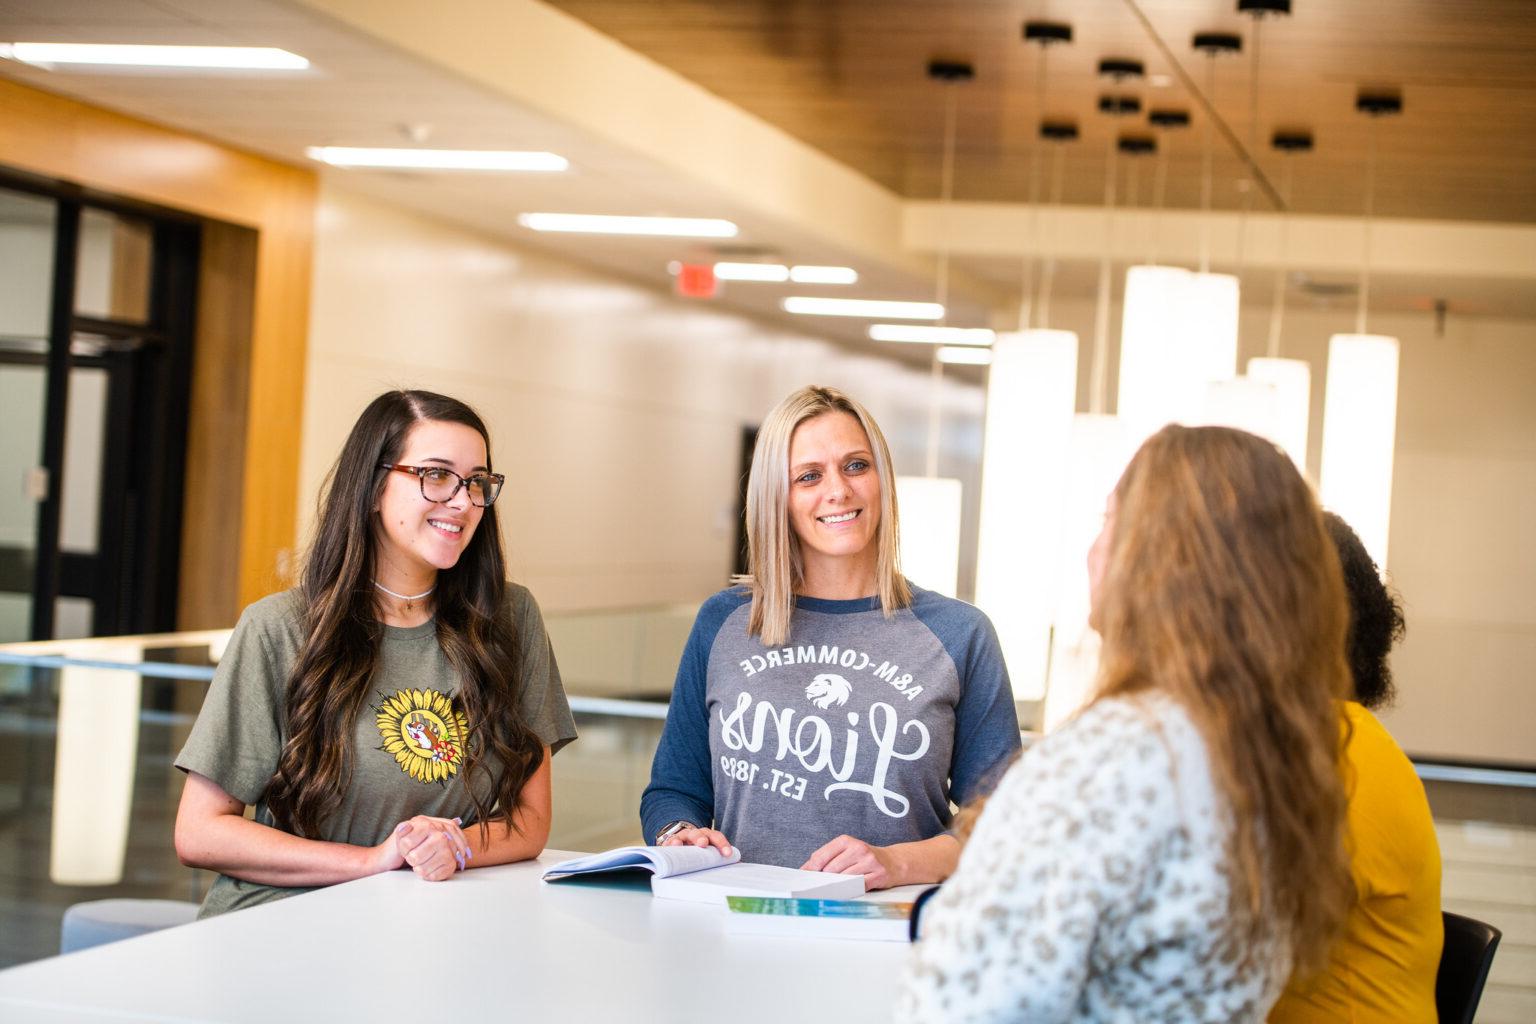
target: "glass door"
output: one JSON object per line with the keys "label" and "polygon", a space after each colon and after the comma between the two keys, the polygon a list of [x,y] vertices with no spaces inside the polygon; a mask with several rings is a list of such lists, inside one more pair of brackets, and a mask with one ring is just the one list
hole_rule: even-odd
{"label": "glass door", "polygon": [[44,426],[48,376],[46,362],[50,324],[57,213],[56,200],[0,188],[0,265],[6,268],[0,279],[0,585],[0,643],[31,639],[39,515],[50,484],[44,461]]}
{"label": "glass door", "polygon": [[182,501],[200,227],[188,217],[85,193],[70,186],[14,177],[0,173],[0,367],[0,642],[171,631],[175,626]]}

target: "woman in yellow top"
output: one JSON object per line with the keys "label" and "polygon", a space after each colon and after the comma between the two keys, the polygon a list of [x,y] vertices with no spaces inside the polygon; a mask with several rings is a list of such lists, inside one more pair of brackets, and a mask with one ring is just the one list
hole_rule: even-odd
{"label": "woman in yellow top", "polygon": [[1269,1016],[1270,1023],[1331,1022],[1414,1024],[1436,1022],[1435,981],[1443,943],[1440,852],[1423,787],[1407,757],[1370,710],[1389,704],[1394,693],[1386,656],[1405,630],[1402,611],[1358,537],[1342,519],[1328,512],[1324,521],[1339,553],[1352,613],[1347,647],[1356,700],[1343,703],[1349,736],[1345,756],[1350,791],[1347,822],[1356,899],[1324,971],[1308,979],[1294,978]]}

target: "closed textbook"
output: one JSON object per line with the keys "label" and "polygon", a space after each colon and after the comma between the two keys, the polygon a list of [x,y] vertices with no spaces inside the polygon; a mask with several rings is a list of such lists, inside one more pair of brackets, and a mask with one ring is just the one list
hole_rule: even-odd
{"label": "closed textbook", "polygon": [[652,873],[651,890],[655,897],[724,905],[727,896],[736,895],[757,897],[847,899],[864,893],[863,877],[740,862],[740,853],[734,849],[728,858],[713,848],[636,846],[622,848],[561,862],[550,867],[542,877],[546,882],[616,871],[643,871]]}
{"label": "closed textbook", "polygon": [[909,902],[884,902],[842,899],[772,898],[728,896],[727,932],[734,934],[769,935],[786,937],[888,941],[907,941],[913,904]]}

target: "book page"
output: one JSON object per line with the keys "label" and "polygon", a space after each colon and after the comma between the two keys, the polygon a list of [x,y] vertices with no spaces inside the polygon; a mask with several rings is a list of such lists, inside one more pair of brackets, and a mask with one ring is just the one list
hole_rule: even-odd
{"label": "book page", "polygon": [[730,856],[722,856],[715,847],[671,846],[667,847],[647,847],[657,868],[655,876],[660,878],[691,873],[738,863],[740,859],[740,852],[733,847]]}
{"label": "book page", "polygon": [[735,863],[740,859],[739,851],[733,849],[729,857],[723,857],[714,847],[702,848],[687,846],[666,847],[634,846],[614,849],[561,862],[550,867],[543,876],[547,881],[578,875],[629,869],[650,871],[659,878],[689,873]]}

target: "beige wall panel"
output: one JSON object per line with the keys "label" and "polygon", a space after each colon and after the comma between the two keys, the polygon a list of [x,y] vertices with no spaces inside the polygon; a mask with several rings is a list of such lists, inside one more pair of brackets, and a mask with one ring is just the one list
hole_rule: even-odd
{"label": "beige wall panel", "polygon": [[244,604],[271,590],[280,579],[279,567],[293,546],[292,510],[297,496],[297,461],[302,408],[316,181],[314,173],[9,82],[0,81],[0,161],[38,174],[256,229],[260,234],[256,258],[243,488],[230,499],[242,502],[238,551],[239,599]]}
{"label": "beige wall panel", "polygon": [[197,350],[192,369],[191,391],[182,537],[182,571],[178,593],[178,629],[222,628],[234,622],[240,611],[239,561],[230,554],[240,549],[243,504],[240,500],[245,472],[244,442],[248,420],[249,375],[258,234],[254,230],[218,222],[208,222],[203,231],[196,329]]}
{"label": "beige wall panel", "polygon": [[1410,606],[1408,635],[1393,658],[1394,677],[1399,693],[1396,707],[1381,717],[1407,752],[1459,760],[1532,763],[1536,758],[1532,745],[1531,723],[1536,720],[1536,689],[1529,684],[1531,666],[1536,664],[1536,627],[1496,627],[1480,623],[1414,616]]}
{"label": "beige wall panel", "polygon": [[[530,585],[549,609],[605,608],[699,599],[723,585],[732,563],[739,431],[799,384],[814,382],[842,385],[867,403],[889,434],[901,470],[921,470],[930,384],[926,376],[879,360],[849,356],[829,344],[642,288],[430,221],[327,186],[320,210],[299,524],[307,531],[321,481],[356,415],[384,387],[413,386],[445,391],[474,404],[491,427],[495,465],[510,478],[501,509],[514,576]],[[976,388],[946,386],[946,458],[941,468],[974,480],[980,404]]]}

